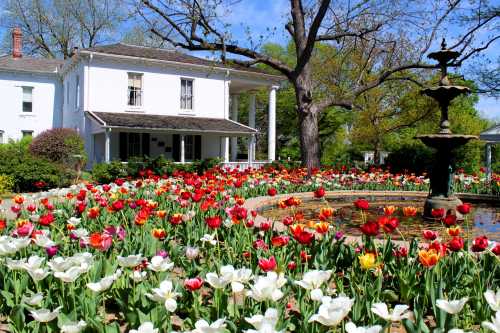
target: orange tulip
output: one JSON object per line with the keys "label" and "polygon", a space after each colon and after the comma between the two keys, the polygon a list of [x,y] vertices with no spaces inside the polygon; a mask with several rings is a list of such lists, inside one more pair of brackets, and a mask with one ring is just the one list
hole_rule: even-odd
{"label": "orange tulip", "polygon": [[396,206],[390,205],[391,206],[386,206],[383,208],[384,214],[388,216],[393,214],[396,210],[397,209]]}
{"label": "orange tulip", "polygon": [[23,204],[24,200],[25,200],[23,196],[19,195],[15,195],[13,199],[15,203],[21,205],[19,204]]}
{"label": "orange tulip", "polygon": [[422,265],[426,267],[431,267],[435,265],[436,265],[440,258],[440,254],[435,250],[433,249],[429,249],[431,250],[420,250],[419,253],[419,260]]}
{"label": "orange tulip", "polygon": [[161,219],[165,218],[166,214],[167,214],[166,210],[158,210],[156,213],[157,217],[161,218]]}
{"label": "orange tulip", "polygon": [[160,228],[154,228],[152,231],[152,233],[153,237],[154,237],[161,240],[162,238],[163,240],[166,236],[166,231],[164,229]]}
{"label": "orange tulip", "polygon": [[329,230],[329,223],[327,222],[320,222],[316,224],[315,223],[315,228],[316,232],[321,233],[319,234],[324,234],[328,232]]}
{"label": "orange tulip", "polygon": [[454,226],[447,229],[448,235],[452,236],[450,237],[455,237],[460,235],[461,231],[461,228],[457,225]]}
{"label": "orange tulip", "polygon": [[403,207],[403,215],[407,217],[411,217],[416,216],[417,212],[417,208],[412,206],[406,206],[408,207]]}
{"label": "orange tulip", "polygon": [[323,221],[328,219],[333,216],[334,212],[334,209],[330,207],[324,207],[320,209],[319,219]]}

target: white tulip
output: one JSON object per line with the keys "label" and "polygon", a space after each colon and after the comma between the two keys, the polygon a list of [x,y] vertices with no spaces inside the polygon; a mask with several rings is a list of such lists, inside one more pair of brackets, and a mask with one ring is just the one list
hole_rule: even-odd
{"label": "white tulip", "polygon": [[78,322],[67,322],[67,323],[60,326],[61,332],[62,333],[78,333],[85,329],[85,328],[87,325],[85,321],[81,320]]}
{"label": "white tulip", "polygon": [[259,276],[257,277],[253,286],[251,286],[251,290],[247,291],[246,295],[250,297],[259,302],[268,300],[277,301],[283,297],[283,292],[279,288],[286,284],[286,280],[283,273],[278,274],[275,272],[268,272],[266,276]]}
{"label": "white tulip", "polygon": [[22,258],[18,260],[14,260],[9,258],[6,258],[6,262],[5,263],[7,267],[11,270],[23,270],[26,263],[26,258]]}
{"label": "white tulip", "polygon": [[45,258],[37,256],[38,255],[32,255],[23,266],[24,269],[28,271],[30,270],[34,270],[40,268],[43,263],[45,259]]}
{"label": "white tulip", "polygon": [[84,228],[79,228],[74,230],[73,229],[72,233],[74,236],[80,239],[81,238],[87,237],[89,234],[88,230],[87,230]]}
{"label": "white tulip", "polygon": [[369,327],[357,327],[354,323],[350,322],[345,325],[346,332],[349,333],[378,333],[382,330],[382,326],[378,325],[373,326]]}
{"label": "white tulip", "polygon": [[53,272],[63,272],[67,270],[73,266],[72,262],[66,258],[58,256],[53,258],[47,263],[47,264]]}
{"label": "white tulip", "polygon": [[38,268],[36,269],[31,269],[27,270],[28,273],[35,282],[37,281],[41,281],[42,280],[49,275],[50,275],[50,270],[49,272],[48,268]]}
{"label": "white tulip", "polygon": [[139,266],[137,265],[141,264],[144,258],[141,253],[137,255],[130,255],[126,257],[118,256],[117,259],[119,265],[123,267],[130,267],[128,268]]}
{"label": "white tulip", "polygon": [[150,263],[148,266],[149,269],[154,271],[157,272],[163,272],[171,269],[174,265],[168,258],[164,258],[161,256],[153,256]]}
{"label": "white tulip", "polygon": [[311,299],[315,301],[319,301],[323,298],[323,293],[321,289],[320,290],[321,285],[330,279],[332,272],[331,270],[326,271],[320,270],[313,270],[305,273],[301,281],[295,281],[295,285],[296,284],[307,290],[311,290]]}
{"label": "white tulip", "polygon": [[207,242],[212,245],[216,245],[217,244],[217,240],[216,240],[214,235],[206,234],[199,240],[205,243]]}
{"label": "white tulip", "polygon": [[467,332],[461,329],[455,329],[457,328],[453,329],[452,329],[447,332],[448,333],[474,333],[470,331]]}
{"label": "white tulip", "polygon": [[225,322],[225,318],[221,318],[223,319],[219,319],[211,324],[209,324],[206,320],[202,319],[198,320],[195,324],[195,329],[190,333],[221,333],[225,332],[226,325]]}
{"label": "white tulip", "polygon": [[139,329],[133,329],[128,332],[130,333],[158,333],[159,331],[159,329],[155,328],[154,327],[153,323],[149,322],[144,322],[146,323],[142,323],[138,328]]}
{"label": "white tulip", "polygon": [[458,300],[447,301],[449,300],[440,299],[436,300],[436,306],[443,310],[444,311],[450,314],[456,314],[460,312],[463,308],[465,304],[468,300],[468,296]]}
{"label": "white tulip", "polygon": [[484,296],[491,309],[496,312],[496,311],[500,311],[500,289],[497,289],[496,293],[492,290],[487,290],[484,294]]}
{"label": "white tulip", "polygon": [[76,226],[80,224],[81,220],[81,218],[74,217],[70,217],[67,221],[67,223],[73,226]]}
{"label": "white tulip", "polygon": [[54,246],[57,244],[49,238],[48,235],[44,234],[39,234],[35,237],[34,242],[35,244],[41,247],[45,248],[49,247]]}
{"label": "white tulip", "polygon": [[483,327],[492,331],[496,333],[500,333],[500,311],[497,311],[495,315],[491,317],[491,322],[483,321],[482,325]]}
{"label": "white tulip", "polygon": [[318,313],[310,317],[309,322],[318,322],[323,325],[331,327],[336,326],[347,316],[351,309],[354,303],[354,299],[351,299],[342,295],[333,299],[327,296],[322,298],[322,303],[319,308]]}
{"label": "white tulip", "polygon": [[49,309],[31,310],[30,313],[31,315],[36,321],[44,323],[54,320],[59,315],[60,309],[63,307],[62,306],[58,307],[53,311],[47,310]]}
{"label": "white tulip", "polygon": [[43,299],[43,294],[41,293],[37,293],[30,296],[23,296],[21,301],[31,306],[39,306]]}
{"label": "white tulip", "polygon": [[192,260],[198,257],[199,253],[199,249],[196,247],[187,247],[185,253],[187,258],[191,260]]}
{"label": "white tulip", "polygon": [[103,278],[98,282],[94,283],[87,283],[87,287],[93,291],[97,293],[104,291],[110,288],[115,280],[119,278],[121,274],[121,270],[118,269],[115,273],[109,276],[107,276]]}
{"label": "white tulip", "polygon": [[147,277],[147,271],[144,271],[134,270],[130,275],[133,281],[137,283],[142,281],[146,279]]}
{"label": "white tulip", "polygon": [[252,325],[255,329],[244,330],[245,333],[280,333],[284,332],[275,330],[275,328],[279,318],[278,311],[273,308],[268,308],[264,315],[258,314],[259,315],[254,315],[250,318],[246,317],[245,320]]}
{"label": "white tulip", "polygon": [[83,272],[81,268],[76,266],[74,266],[63,272],[55,272],[54,275],[57,278],[61,279],[63,282],[70,283],[74,282]]}
{"label": "white tulip", "polygon": [[152,300],[158,302],[164,302],[165,308],[170,312],[175,312],[177,305],[176,299],[180,294],[174,291],[172,282],[168,280],[165,280],[160,283],[160,287],[152,289],[153,294],[146,293],[145,295]]}
{"label": "white tulip", "polygon": [[371,306],[371,311],[380,317],[387,321],[397,322],[404,319],[408,319],[411,315],[411,311],[407,311],[409,308],[409,306],[400,304],[396,305],[392,313],[389,313],[388,306],[384,303],[376,303]]}

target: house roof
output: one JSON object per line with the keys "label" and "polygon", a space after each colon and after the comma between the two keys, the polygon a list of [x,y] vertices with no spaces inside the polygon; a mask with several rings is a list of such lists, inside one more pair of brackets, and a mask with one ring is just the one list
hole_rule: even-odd
{"label": "house roof", "polygon": [[0,70],[13,71],[19,72],[42,73],[57,73],[59,67],[64,64],[64,60],[55,59],[37,58],[29,57],[15,58],[10,55],[0,56]]}
{"label": "house roof", "polygon": [[87,52],[93,52],[119,56],[156,60],[209,67],[213,67],[221,69],[226,69],[269,75],[273,76],[277,79],[284,79],[279,75],[273,74],[259,68],[252,67],[248,67],[231,62],[223,63],[218,61],[214,61],[193,56],[171,49],[166,49],[146,47],[118,43],[107,45],[99,46],[83,49],[80,51]]}
{"label": "house roof", "polygon": [[498,124],[491,127],[484,131],[480,134],[480,139],[486,141],[500,143],[500,124]]}
{"label": "house roof", "polygon": [[144,130],[165,131],[184,133],[188,132],[207,133],[215,133],[230,135],[251,135],[257,133],[257,130],[228,119],[212,118],[206,118],[187,116],[175,116],[157,115],[140,113],[122,112],[118,113],[104,112],[92,112],[86,111],[87,116],[92,118],[105,128]]}

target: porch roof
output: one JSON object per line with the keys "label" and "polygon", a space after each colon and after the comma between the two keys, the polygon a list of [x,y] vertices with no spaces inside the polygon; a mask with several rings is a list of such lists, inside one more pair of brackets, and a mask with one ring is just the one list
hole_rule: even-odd
{"label": "porch roof", "polygon": [[208,118],[184,116],[171,116],[139,113],[111,112],[94,112],[86,111],[86,115],[97,122],[102,128],[137,130],[165,131],[183,133],[209,133],[231,135],[235,135],[250,136],[259,132],[252,128],[228,119]]}

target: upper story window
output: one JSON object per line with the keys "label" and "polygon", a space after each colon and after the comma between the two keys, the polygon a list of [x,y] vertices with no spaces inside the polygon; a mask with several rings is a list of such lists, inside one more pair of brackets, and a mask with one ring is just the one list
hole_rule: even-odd
{"label": "upper story window", "polygon": [[21,131],[22,133],[22,138],[28,137],[32,137],[34,132],[33,130],[23,130]]}
{"label": "upper story window", "polygon": [[5,143],[2,141],[4,141],[3,137],[3,133],[4,132],[0,131],[0,144],[1,144]]}
{"label": "upper story window", "polygon": [[143,74],[139,73],[128,73],[128,105],[131,106],[142,106],[142,89],[143,83],[142,85]]}
{"label": "upper story window", "polygon": [[192,110],[193,108],[193,80],[189,79],[181,79],[181,109],[188,110]]}
{"label": "upper story window", "polygon": [[33,98],[33,87],[22,87],[23,96],[22,97],[22,111],[25,112],[32,112],[33,102],[32,104]]}
{"label": "upper story window", "polygon": [[80,78],[77,74],[76,78],[75,87],[75,108],[77,108],[77,110],[80,106]]}

